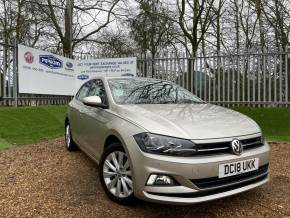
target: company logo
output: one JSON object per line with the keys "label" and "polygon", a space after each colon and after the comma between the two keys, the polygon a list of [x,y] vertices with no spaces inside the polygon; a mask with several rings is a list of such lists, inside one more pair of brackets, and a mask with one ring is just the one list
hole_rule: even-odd
{"label": "company logo", "polygon": [[39,63],[48,67],[48,68],[55,69],[62,68],[63,64],[61,60],[57,58],[52,55],[40,55],[39,58]]}
{"label": "company logo", "polygon": [[34,57],[32,53],[28,51],[28,52],[25,53],[24,56],[25,61],[29,64],[32,64],[34,60]]}
{"label": "company logo", "polygon": [[66,67],[71,68],[73,68],[73,63],[69,62],[67,62],[66,65]]}
{"label": "company logo", "polygon": [[80,74],[82,75],[78,75],[77,78],[77,79],[82,80],[90,79],[89,78],[89,76],[84,74]]}
{"label": "company logo", "polygon": [[231,143],[232,152],[237,155],[241,155],[243,151],[243,147],[241,143],[238,139],[234,139]]}

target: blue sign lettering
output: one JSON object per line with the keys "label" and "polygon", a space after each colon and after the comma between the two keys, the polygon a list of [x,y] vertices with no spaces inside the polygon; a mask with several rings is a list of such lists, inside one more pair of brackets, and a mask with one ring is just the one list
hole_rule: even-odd
{"label": "blue sign lettering", "polygon": [[40,55],[39,58],[39,63],[43,65],[44,65],[49,68],[54,69],[62,68],[63,64],[61,60],[57,58],[52,55]]}
{"label": "blue sign lettering", "polygon": [[82,75],[78,75],[77,78],[77,79],[82,80],[90,79],[89,78],[89,76],[84,74],[80,74]]}

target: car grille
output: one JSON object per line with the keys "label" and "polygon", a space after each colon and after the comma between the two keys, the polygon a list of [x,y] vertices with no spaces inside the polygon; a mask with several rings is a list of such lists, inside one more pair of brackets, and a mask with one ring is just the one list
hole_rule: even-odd
{"label": "car grille", "polygon": [[268,164],[262,166],[260,166],[258,170],[253,171],[237,175],[223,178],[214,177],[202,179],[197,179],[191,180],[192,183],[199,188],[202,189],[218,188],[235,184],[246,181],[250,181],[264,176],[268,173]]}
{"label": "car grille", "polygon": [[[231,153],[231,141],[227,141],[229,142],[210,143],[200,144],[196,144],[197,148],[197,151],[195,155],[213,155],[225,153]],[[243,149],[246,150],[252,149],[263,146],[263,142],[261,137],[256,137],[254,138],[253,138],[241,140],[240,141],[243,146]]]}

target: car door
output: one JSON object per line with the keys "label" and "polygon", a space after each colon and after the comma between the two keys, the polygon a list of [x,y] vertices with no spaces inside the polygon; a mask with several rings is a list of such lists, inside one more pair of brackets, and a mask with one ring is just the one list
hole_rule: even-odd
{"label": "car door", "polygon": [[78,145],[82,147],[84,146],[84,138],[83,140],[84,131],[82,128],[83,124],[83,120],[82,118],[85,106],[82,101],[83,99],[84,98],[88,96],[88,92],[92,81],[88,81],[80,88],[74,99],[70,104],[70,121],[72,134],[73,138]]}
{"label": "car door", "polygon": [[[106,109],[100,107],[90,106],[84,106],[82,113],[82,119],[81,126],[83,133],[83,140],[85,148],[90,155],[97,160],[100,158],[99,152],[106,133],[107,128],[107,124],[109,121],[110,114],[108,113]],[[101,79],[93,80],[90,86],[87,96],[98,96],[102,99],[102,103],[106,105],[108,104],[105,88],[103,83]]]}

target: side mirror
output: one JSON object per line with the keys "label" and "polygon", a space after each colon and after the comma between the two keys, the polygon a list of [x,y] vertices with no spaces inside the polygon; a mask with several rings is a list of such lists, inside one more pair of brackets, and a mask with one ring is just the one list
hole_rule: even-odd
{"label": "side mirror", "polygon": [[107,108],[107,105],[104,105],[102,102],[101,98],[98,96],[88,96],[90,97],[86,97],[82,100],[85,105],[90,106],[96,107]]}

